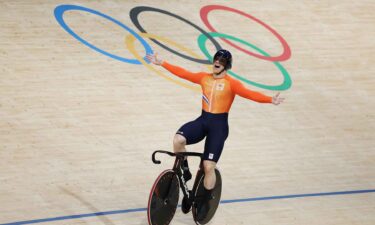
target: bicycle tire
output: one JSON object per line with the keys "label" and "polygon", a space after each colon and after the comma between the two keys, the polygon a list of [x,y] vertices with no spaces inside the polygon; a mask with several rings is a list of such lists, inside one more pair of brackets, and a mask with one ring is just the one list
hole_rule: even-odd
{"label": "bicycle tire", "polygon": [[148,207],[147,206],[148,221],[149,225],[168,225],[172,220],[177,208],[179,197],[179,187],[180,189],[178,178],[175,172],[169,169],[162,172],[155,181],[152,188],[149,196]]}
{"label": "bicycle tire", "polygon": [[202,195],[204,186],[203,185],[204,175],[203,171],[198,171],[197,175],[196,182],[194,185],[193,191],[195,199],[194,203],[192,206],[192,211],[194,220],[197,225],[202,225],[206,224],[211,221],[215,214],[220,202],[222,187],[222,180],[220,172],[216,167],[215,169],[216,179],[216,183],[212,193],[215,198],[211,200],[210,201],[210,209],[204,219],[200,220],[198,220],[198,206],[199,198],[200,198],[204,197]]}

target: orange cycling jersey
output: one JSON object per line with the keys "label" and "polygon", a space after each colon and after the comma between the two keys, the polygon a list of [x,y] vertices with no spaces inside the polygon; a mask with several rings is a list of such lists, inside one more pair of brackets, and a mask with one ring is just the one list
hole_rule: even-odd
{"label": "orange cycling jersey", "polygon": [[163,67],[175,75],[184,79],[188,80],[192,82],[200,85],[202,89],[202,107],[204,111],[211,113],[228,113],[233,101],[236,94],[248,99],[262,103],[272,103],[272,97],[267,96],[261,93],[249,90],[239,81],[227,75],[223,78],[214,78],[212,74],[204,72],[193,73],[182,68],[177,66],[172,65],[165,61],[162,64]]}

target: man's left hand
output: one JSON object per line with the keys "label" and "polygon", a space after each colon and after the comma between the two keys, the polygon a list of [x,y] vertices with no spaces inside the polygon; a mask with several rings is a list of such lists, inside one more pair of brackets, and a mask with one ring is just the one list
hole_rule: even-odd
{"label": "man's left hand", "polygon": [[281,92],[278,93],[274,96],[272,98],[272,104],[277,105],[278,105],[284,101],[286,99],[284,98],[279,97],[280,93]]}

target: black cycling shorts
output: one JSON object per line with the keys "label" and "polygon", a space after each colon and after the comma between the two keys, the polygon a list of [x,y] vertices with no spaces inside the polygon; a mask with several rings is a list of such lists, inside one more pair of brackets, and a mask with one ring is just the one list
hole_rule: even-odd
{"label": "black cycling shorts", "polygon": [[229,133],[228,118],[228,113],[215,114],[202,111],[202,115],[195,120],[187,123],[182,126],[176,133],[181,135],[186,138],[187,145],[193,144],[197,143],[201,141],[206,137],[203,159],[218,162],[224,146],[225,141],[227,138]]}

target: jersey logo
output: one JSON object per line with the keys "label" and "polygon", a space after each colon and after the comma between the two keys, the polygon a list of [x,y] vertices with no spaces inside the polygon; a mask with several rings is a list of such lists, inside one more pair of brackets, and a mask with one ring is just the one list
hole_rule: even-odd
{"label": "jersey logo", "polygon": [[223,91],[225,86],[225,84],[224,83],[220,83],[216,85],[216,90],[221,91]]}
{"label": "jersey logo", "polygon": [[214,156],[214,154],[210,153],[209,154],[209,159],[212,160]]}

